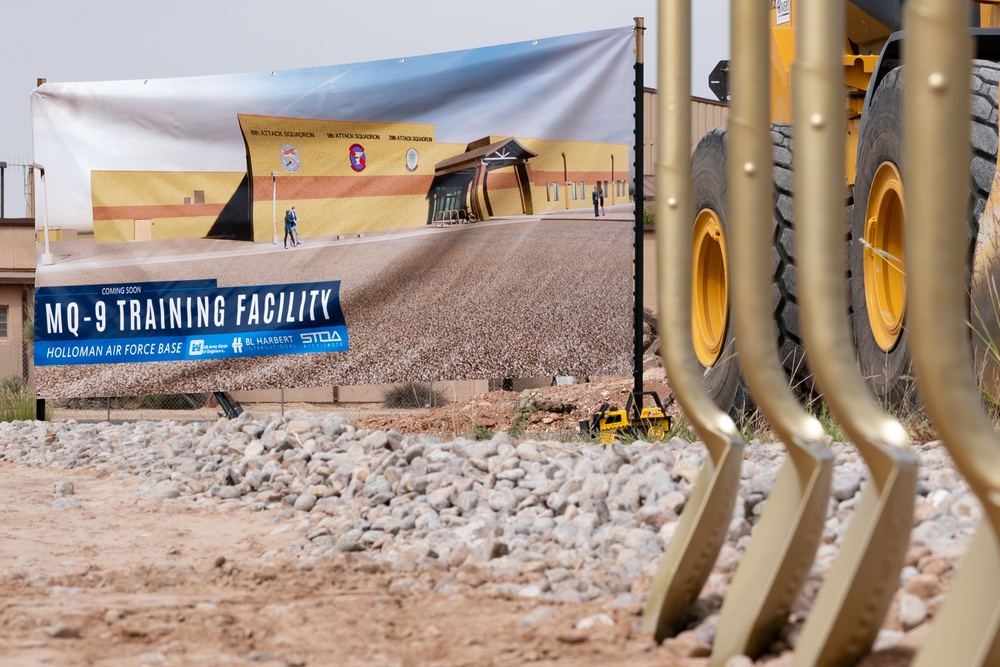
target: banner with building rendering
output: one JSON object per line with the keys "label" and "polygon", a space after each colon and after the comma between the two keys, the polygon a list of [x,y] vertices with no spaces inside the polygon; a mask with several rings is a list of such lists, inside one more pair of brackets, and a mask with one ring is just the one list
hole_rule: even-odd
{"label": "banner with building rendering", "polygon": [[38,257],[34,355],[40,395],[62,397],[564,375],[626,375],[632,371],[632,247],[633,39],[631,27],[436,55],[297,70],[159,80],[43,84],[32,95]]}

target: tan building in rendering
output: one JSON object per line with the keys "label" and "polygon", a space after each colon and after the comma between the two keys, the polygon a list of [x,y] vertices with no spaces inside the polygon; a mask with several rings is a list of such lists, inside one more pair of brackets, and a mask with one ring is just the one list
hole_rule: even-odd
{"label": "tan building in rendering", "polygon": [[249,237],[244,223],[248,216],[246,174],[241,172],[205,172],[93,171],[91,177],[94,229],[94,241],[99,243],[170,238],[232,238]]}
{"label": "tan building in rendering", "polygon": [[325,236],[400,228],[426,224],[429,192],[434,176],[434,163],[454,153],[453,146],[436,144],[433,125],[413,123],[385,123],[302,119],[247,115],[239,115],[239,121],[247,149],[252,201],[253,240],[270,241],[274,233],[282,236],[284,212],[294,204],[299,218],[299,232],[303,237]]}
{"label": "tan building in rendering", "polygon": [[254,241],[264,241],[281,232],[284,212],[294,204],[300,220],[299,231],[304,236],[323,236],[411,227],[450,221],[483,220],[496,216],[536,214],[548,211],[591,207],[591,188],[600,183],[607,204],[628,201],[628,145],[593,142],[545,141],[533,138],[489,136],[464,144],[436,142],[434,125],[321,120],[242,115],[239,119],[247,149],[251,179]]}
{"label": "tan building in rendering", "polygon": [[94,171],[91,178],[95,243],[174,238],[226,238],[267,242],[283,234],[284,211],[295,205],[302,237],[325,237],[513,215],[533,214],[591,206],[591,192],[596,184],[604,191],[606,205],[629,202],[628,145],[577,141],[547,141],[534,138],[486,136],[466,144],[437,143],[433,124],[342,121],[242,115],[238,118],[247,149],[247,172],[158,172]]}

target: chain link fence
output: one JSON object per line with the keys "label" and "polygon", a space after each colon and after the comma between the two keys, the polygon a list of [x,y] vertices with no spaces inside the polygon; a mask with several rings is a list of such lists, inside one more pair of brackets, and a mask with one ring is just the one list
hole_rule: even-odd
{"label": "chain link fence", "polygon": [[33,322],[31,318],[31,305],[33,290],[25,289],[18,305],[16,297],[12,306],[9,301],[0,308],[0,420],[25,419],[33,419],[36,414],[32,357]]}
{"label": "chain link fence", "polygon": [[148,395],[138,396],[46,399],[46,406],[55,420],[100,421],[143,420],[158,419],[185,420],[215,420],[225,413],[212,393],[191,393],[184,394]]}
{"label": "chain link fence", "polygon": [[[574,380],[570,378],[518,378],[474,381],[412,382],[389,385],[372,385],[285,389],[251,392],[232,392],[225,395],[232,403],[257,412],[276,412],[281,414],[290,409],[304,409],[316,412],[358,409],[367,410],[418,410],[439,407],[452,403],[465,401],[489,391],[502,390],[516,392]],[[227,406],[221,405],[213,392],[159,395],[46,399],[48,419],[63,421],[71,419],[79,421],[118,421],[160,419],[181,420],[214,420],[226,415]],[[20,419],[34,419],[35,397],[32,387],[25,385],[25,416],[14,417]],[[0,420],[8,419],[0,414]]]}

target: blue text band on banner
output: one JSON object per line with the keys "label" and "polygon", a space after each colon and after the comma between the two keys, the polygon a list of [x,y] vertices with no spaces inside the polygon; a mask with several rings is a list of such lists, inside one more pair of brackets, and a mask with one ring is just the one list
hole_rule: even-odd
{"label": "blue text band on banner", "polygon": [[213,359],[348,350],[347,326],[339,302],[339,281],[269,285],[218,287],[214,281],[182,281],[176,282],[39,288],[36,292],[35,365],[60,365]]}

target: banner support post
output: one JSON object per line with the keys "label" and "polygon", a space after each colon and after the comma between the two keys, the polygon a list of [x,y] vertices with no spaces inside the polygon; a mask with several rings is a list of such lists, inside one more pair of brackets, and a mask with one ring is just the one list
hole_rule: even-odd
{"label": "banner support post", "polygon": [[276,220],[276,179],[279,172],[273,170],[271,174],[272,176],[272,226],[273,230],[272,239],[272,244],[276,245],[277,241]]}
{"label": "banner support post", "polygon": [[643,158],[644,142],[644,23],[643,17],[635,17],[636,62],[635,67],[634,119],[635,152],[634,213],[634,346],[633,373],[633,394],[641,394],[643,390],[643,323],[644,319],[643,296],[643,286],[644,264],[643,259],[644,227],[644,162]]}
{"label": "banner support post", "polygon": [[[44,241],[44,252],[41,256],[40,261],[40,265],[51,265],[53,262],[53,256],[50,249],[50,233],[48,223],[47,192],[47,187],[45,177],[45,167],[34,162],[31,166],[33,171],[38,171],[39,173],[43,189],[44,213],[43,221]],[[37,217],[37,208],[35,214]]]}

